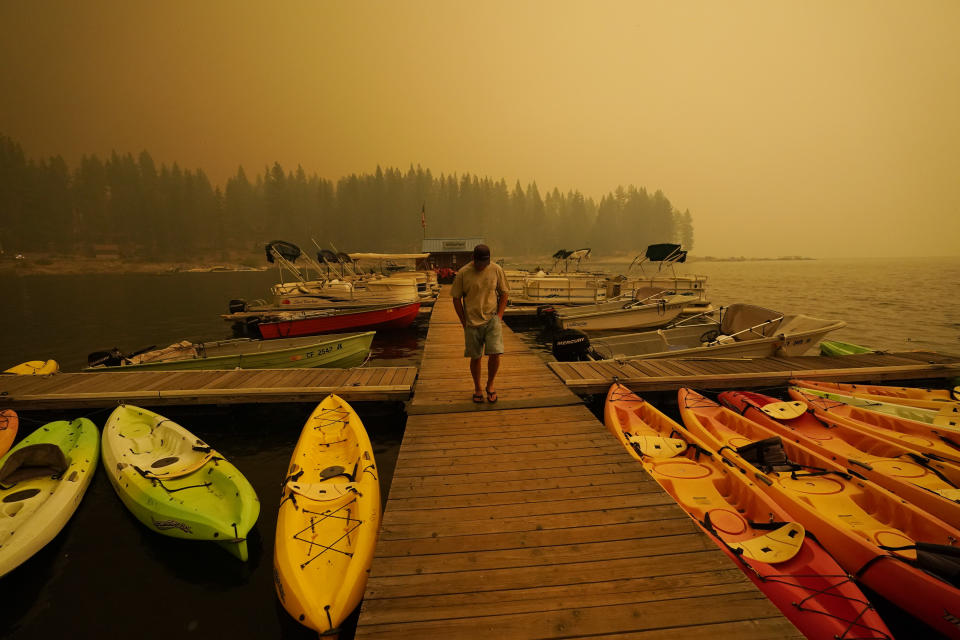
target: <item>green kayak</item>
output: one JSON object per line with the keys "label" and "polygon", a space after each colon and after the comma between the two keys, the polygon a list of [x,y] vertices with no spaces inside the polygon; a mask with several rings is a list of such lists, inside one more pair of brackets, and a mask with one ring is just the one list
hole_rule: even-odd
{"label": "green kayak", "polygon": [[237,339],[193,343],[186,340],[161,349],[151,349],[137,354],[125,355],[117,350],[96,352],[88,356],[89,365],[84,371],[196,370],[267,369],[292,368],[349,368],[361,365],[367,359],[375,331],[357,333],[311,336],[271,340]]}
{"label": "green kayak", "polygon": [[805,387],[793,386],[790,388],[799,389],[804,393],[820,397],[876,412],[916,421],[932,424],[938,415],[938,411],[867,399]]}
{"label": "green kayak", "polygon": [[216,451],[178,424],[154,412],[130,405],[120,405],[109,417],[103,430],[103,463],[115,490],[128,509],[147,527],[161,534],[184,539],[215,541],[244,562],[248,557],[246,539],[259,514],[260,504],[253,488],[242,474]]}
{"label": "green kayak", "polygon": [[99,434],[96,426],[86,417],[71,421],[57,421],[46,424],[24,438],[0,459],[0,567],[0,577],[27,560],[55,537],[73,515],[92,479],[99,456]]}
{"label": "green kayak", "polygon": [[838,356],[871,353],[875,351],[873,349],[850,343],[838,341],[822,341],[820,344],[820,354],[827,356]]}

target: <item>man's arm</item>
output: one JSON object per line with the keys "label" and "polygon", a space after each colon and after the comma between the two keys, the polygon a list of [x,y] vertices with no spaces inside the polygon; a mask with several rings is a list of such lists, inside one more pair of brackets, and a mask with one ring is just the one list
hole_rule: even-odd
{"label": "man's arm", "polygon": [[451,295],[456,312],[460,320],[462,326],[465,326],[465,316],[463,304],[463,298],[464,294],[463,285],[463,275],[458,271],[454,278],[451,289]]}
{"label": "man's arm", "polygon": [[497,276],[498,309],[497,314],[500,320],[502,320],[508,300],[509,287],[502,269],[499,269]]}

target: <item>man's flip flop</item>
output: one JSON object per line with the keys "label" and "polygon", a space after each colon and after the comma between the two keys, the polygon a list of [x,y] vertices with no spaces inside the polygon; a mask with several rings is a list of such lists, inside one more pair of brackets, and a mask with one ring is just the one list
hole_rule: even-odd
{"label": "man's flip flop", "polygon": [[484,399],[482,394],[473,394],[472,398],[474,403],[483,403]]}
{"label": "man's flip flop", "polygon": [[487,390],[486,393],[487,397],[487,401],[491,403],[496,403],[498,399],[497,392],[495,391],[491,391]]}

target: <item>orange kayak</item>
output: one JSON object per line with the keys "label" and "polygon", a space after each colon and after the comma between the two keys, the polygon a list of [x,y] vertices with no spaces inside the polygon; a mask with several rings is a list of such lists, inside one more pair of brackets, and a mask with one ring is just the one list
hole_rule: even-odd
{"label": "orange kayak", "polygon": [[788,391],[792,399],[803,402],[821,419],[841,423],[884,439],[890,442],[899,444],[934,461],[943,463],[941,470],[955,484],[960,485],[960,432],[951,427],[916,421],[888,414],[883,414],[804,392],[801,388],[790,387]]}
{"label": "orange kayak", "polygon": [[811,538],[806,536],[802,527],[750,480],[722,461],[719,455],[699,445],[683,427],[618,383],[609,389],[605,406],[605,425],[645,469],[802,633],[809,638],[891,638],[889,630],[859,588],[829,554]]}
{"label": "orange kayak", "polygon": [[749,477],[757,479],[763,490],[822,544],[845,570],[866,586],[939,632],[953,638],[960,638],[960,579],[956,568],[960,560],[960,530],[919,509],[873,483],[836,469],[830,460],[777,435],[767,428],[688,389],[680,389],[679,406],[686,428],[708,447],[715,450]]}
{"label": "orange kayak", "polygon": [[[946,522],[960,525],[960,487],[951,481],[927,458],[899,445],[836,421],[822,419],[806,410],[806,405],[799,401],[785,403],[775,398],[752,392],[729,391],[720,393],[718,398],[722,404],[777,434],[829,459],[850,473],[857,473]],[[783,405],[793,405],[800,414],[793,417],[791,407]]]}
{"label": "orange kayak", "polygon": [[957,391],[952,392],[947,390],[845,383],[813,381],[795,379],[788,383],[792,385],[829,392],[839,393],[865,399],[898,404],[920,408],[940,410],[948,406],[954,405],[960,411],[960,397],[956,396]]}
{"label": "orange kayak", "polygon": [[13,410],[5,409],[0,412],[0,456],[3,456],[10,448],[15,440],[18,429],[18,416]]}

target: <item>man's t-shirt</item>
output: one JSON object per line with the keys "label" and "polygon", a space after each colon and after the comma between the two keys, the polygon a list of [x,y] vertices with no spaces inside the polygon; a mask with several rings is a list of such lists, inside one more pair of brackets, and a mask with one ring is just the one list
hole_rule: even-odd
{"label": "man's t-shirt", "polygon": [[453,298],[463,298],[466,324],[472,326],[482,326],[497,314],[498,304],[497,294],[506,296],[509,290],[505,275],[501,267],[497,264],[491,262],[481,271],[476,270],[472,261],[458,271],[454,279],[451,292]]}

